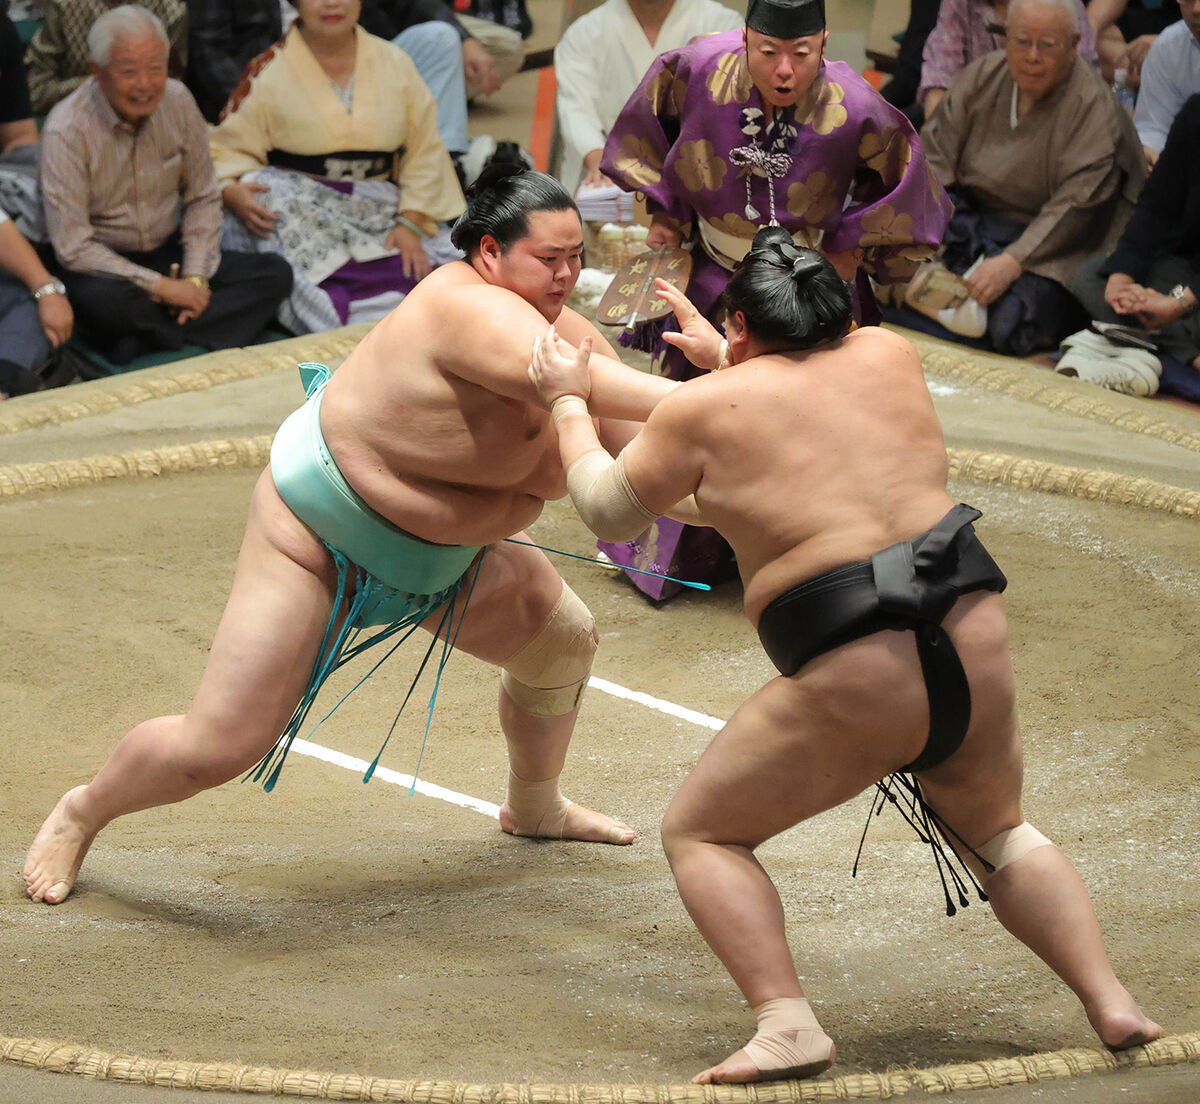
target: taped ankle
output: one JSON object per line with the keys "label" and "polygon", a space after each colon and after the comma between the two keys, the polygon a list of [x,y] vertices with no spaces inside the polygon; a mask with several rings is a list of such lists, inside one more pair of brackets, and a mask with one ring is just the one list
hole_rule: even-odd
{"label": "taped ankle", "polygon": [[535,836],[545,838],[562,839],[567,813],[572,803],[561,794],[558,783],[559,776],[536,782],[526,781],[515,774],[509,767],[507,804],[514,823],[513,834],[520,836]]}
{"label": "taped ankle", "polygon": [[760,1071],[783,1072],[804,1077],[819,1072],[833,1063],[834,1042],[822,1029],[806,998],[776,998],[754,1007],[759,1024],[756,1034],[742,1049]]}

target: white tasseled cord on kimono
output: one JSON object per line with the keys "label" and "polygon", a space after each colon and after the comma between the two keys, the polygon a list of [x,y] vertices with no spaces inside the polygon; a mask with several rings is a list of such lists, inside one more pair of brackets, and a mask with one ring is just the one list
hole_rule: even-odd
{"label": "white tasseled cord on kimono", "polygon": [[[775,207],[774,180],[785,176],[792,166],[792,157],[787,153],[770,152],[753,144],[731,149],[729,155],[730,161],[740,166],[748,166],[752,169],[758,169],[766,177],[768,192],[770,212],[769,226],[778,226]],[[751,195],[751,184],[754,174],[753,170],[746,173],[746,188],[747,202],[744,210],[747,218],[751,220],[759,218],[760,214],[753,205]]]}

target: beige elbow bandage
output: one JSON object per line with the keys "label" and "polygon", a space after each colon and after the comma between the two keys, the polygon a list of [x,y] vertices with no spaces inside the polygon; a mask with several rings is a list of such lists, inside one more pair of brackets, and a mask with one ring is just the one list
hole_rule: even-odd
{"label": "beige elbow bandage", "polygon": [[528,643],[502,664],[502,686],[515,704],[532,715],[550,717],[567,714],[577,707],[588,679],[598,642],[595,620],[584,602],[564,583],[561,595],[543,626]]}
{"label": "beige elbow bandage", "polygon": [[[999,832],[976,850],[979,857],[987,861],[994,868],[993,873],[997,872],[1022,858],[1031,851],[1042,846],[1053,846],[1053,842],[1025,821],[1013,828]],[[989,876],[975,859],[968,853],[966,860],[969,867],[979,876]]]}
{"label": "beige elbow bandage", "polygon": [[597,448],[579,457],[567,471],[568,490],[579,515],[591,530],[603,540],[614,541],[625,540],[635,536],[656,520],[657,515],[643,505],[631,487],[625,473],[623,452],[614,460],[602,449]]}

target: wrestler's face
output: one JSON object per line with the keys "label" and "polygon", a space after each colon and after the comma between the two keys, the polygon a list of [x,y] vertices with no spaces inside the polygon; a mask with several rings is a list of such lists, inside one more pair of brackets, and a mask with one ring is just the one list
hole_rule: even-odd
{"label": "wrestler's face", "polygon": [[1039,99],[1068,77],[1075,60],[1075,49],[1079,36],[1072,31],[1066,15],[1059,6],[1034,2],[1021,5],[1009,18],[1006,29],[1005,47],[1013,80],[1021,91]]}
{"label": "wrestler's face", "polygon": [[305,37],[336,39],[350,35],[357,24],[361,13],[361,0],[299,0],[296,6]]}
{"label": "wrestler's face", "polygon": [[99,87],[114,110],[122,119],[136,125],[150,117],[160,104],[165,93],[168,74],[168,52],[166,46],[153,34],[138,37],[120,38],[113,42],[107,64],[100,66],[93,62],[90,67]]}
{"label": "wrestler's face", "polygon": [[551,323],[557,319],[578,278],[582,261],[583,246],[581,222],[577,213],[572,209],[557,211],[535,211],[528,216],[528,233],[500,252],[493,238],[486,234],[480,247],[481,259],[487,267],[489,281],[515,292],[532,305]]}
{"label": "wrestler's face", "polygon": [[745,34],[748,66],[751,77],[764,103],[772,107],[792,107],[807,92],[819,73],[828,33],[823,31],[817,34],[790,40],[776,39],[746,27]]}

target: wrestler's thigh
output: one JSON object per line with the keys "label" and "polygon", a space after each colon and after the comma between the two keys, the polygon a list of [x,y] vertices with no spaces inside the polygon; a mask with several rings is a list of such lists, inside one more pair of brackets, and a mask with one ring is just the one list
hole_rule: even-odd
{"label": "wrestler's thigh", "polygon": [[976,847],[1004,828],[1013,827],[1022,820],[1020,801],[1023,777],[1022,750],[1015,704],[1015,689],[1003,600],[998,594],[978,594],[961,599],[945,622],[967,675],[971,694],[971,723],[960,749],[942,764],[918,775],[926,801],[970,844]]}
{"label": "wrestler's thigh", "polygon": [[303,692],[331,611],[337,574],[320,540],[290,512],[279,497],[268,472],[261,477],[254,492],[230,596],[219,623],[203,678],[185,722],[185,732],[265,751],[286,724]]}
{"label": "wrestler's thigh", "polygon": [[[466,615],[455,641],[457,648],[490,663],[502,663],[523,647],[545,623],[562,591],[563,580],[541,549],[528,545],[500,542],[489,547],[480,562],[477,582],[474,565],[468,572],[459,600],[470,594]],[[424,620],[423,625],[433,631],[442,623],[440,609]],[[514,535],[515,540],[528,541],[527,535],[522,532]],[[441,635],[454,634],[453,627],[441,629]]]}
{"label": "wrestler's thigh", "polygon": [[846,801],[913,758],[923,744],[928,724],[927,704],[911,634],[881,633],[838,649],[813,661],[792,678],[774,678],[741,706],[704,753],[670,805],[663,824],[664,834],[681,834],[689,838],[754,847],[795,824]]}

